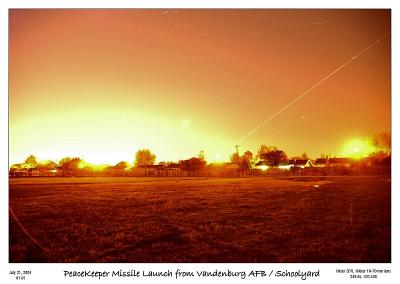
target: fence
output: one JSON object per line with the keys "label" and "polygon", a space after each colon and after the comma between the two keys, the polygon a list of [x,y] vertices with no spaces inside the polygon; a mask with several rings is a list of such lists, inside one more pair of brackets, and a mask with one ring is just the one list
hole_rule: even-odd
{"label": "fence", "polygon": [[294,167],[290,169],[286,169],[272,168],[265,170],[252,169],[244,170],[220,167],[209,167],[202,170],[192,171],[185,171],[178,168],[168,169],[149,169],[145,170],[140,168],[135,168],[131,170],[105,171],[77,171],[72,174],[66,174],[61,171],[55,172],[38,170],[24,171],[16,171],[10,170],[9,177],[44,177],[67,176],[103,176],[136,177],[143,177],[147,176],[152,177],[220,177],[224,178],[235,177],[250,177],[255,176],[262,177],[285,176],[313,176],[358,175],[391,175],[391,165],[380,165],[378,166],[365,166],[341,167],[337,166],[333,167],[314,167],[302,168]]}

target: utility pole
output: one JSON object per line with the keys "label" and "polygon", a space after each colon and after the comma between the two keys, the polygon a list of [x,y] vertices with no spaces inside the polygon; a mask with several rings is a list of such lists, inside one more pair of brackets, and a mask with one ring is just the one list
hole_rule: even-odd
{"label": "utility pole", "polygon": [[238,148],[241,147],[239,145],[235,145],[236,149],[236,152],[239,158],[239,152]]}

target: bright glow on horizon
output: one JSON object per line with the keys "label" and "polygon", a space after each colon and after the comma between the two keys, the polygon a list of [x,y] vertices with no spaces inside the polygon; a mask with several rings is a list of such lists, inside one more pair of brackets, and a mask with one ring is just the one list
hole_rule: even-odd
{"label": "bright glow on horizon", "polygon": [[[117,114],[104,109],[89,110],[77,109],[72,112],[60,112],[53,115],[51,121],[45,116],[38,115],[22,124],[16,124],[10,131],[10,149],[11,155],[10,163],[20,163],[31,154],[35,155],[40,159],[48,159],[57,161],[64,157],[78,157],[89,163],[98,164],[115,164],[121,161],[133,163],[136,150],[147,148],[157,155],[157,162],[164,161],[177,161],[181,159],[186,159],[197,155],[203,149],[208,157],[213,157],[219,155],[218,161],[229,161],[229,150],[234,151],[228,142],[207,131],[197,131],[195,123],[191,122],[189,127],[187,123],[182,128],[182,121],[178,119],[170,119],[144,113],[123,111]],[[32,139],[28,140],[18,140],[19,132]],[[15,156],[15,149],[19,150],[19,154]]]}
{"label": "bright glow on horizon", "polygon": [[95,171],[100,171],[107,167],[107,165],[105,164],[95,164],[89,163],[83,160],[83,161],[80,162],[78,166],[81,169],[86,168],[90,168]]}
{"label": "bright glow on horizon", "polygon": [[342,155],[345,157],[349,157],[357,159],[359,159],[367,156],[374,151],[374,148],[368,140],[364,139],[365,140],[359,139],[352,139],[347,142],[346,143],[343,148]]}

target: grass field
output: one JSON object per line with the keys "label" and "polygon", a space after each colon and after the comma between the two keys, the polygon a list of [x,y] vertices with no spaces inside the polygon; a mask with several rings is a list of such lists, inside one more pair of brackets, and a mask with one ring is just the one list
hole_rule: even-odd
{"label": "grass field", "polygon": [[30,178],[10,179],[10,206],[24,228],[40,245],[34,243],[10,214],[10,262],[391,262],[391,198],[389,177],[325,177],[217,179],[203,178],[111,178]]}

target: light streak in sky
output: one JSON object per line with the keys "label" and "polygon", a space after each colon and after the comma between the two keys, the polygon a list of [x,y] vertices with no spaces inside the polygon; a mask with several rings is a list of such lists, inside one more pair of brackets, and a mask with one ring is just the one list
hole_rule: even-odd
{"label": "light streak in sky", "polygon": [[304,97],[308,94],[314,89],[326,81],[343,68],[355,60],[364,53],[384,39],[389,36],[389,32],[372,43],[352,57],[329,74],[319,81],[313,85],[307,90],[295,98],[277,112],[272,115],[263,121],[253,129],[250,131],[236,142],[235,141],[235,145],[237,145],[266,124],[274,118],[280,114],[296,102]]}

